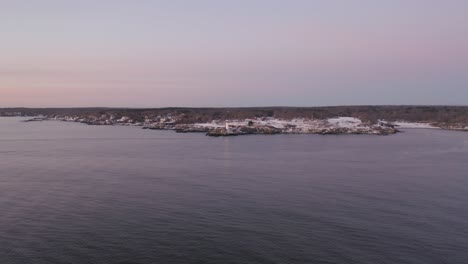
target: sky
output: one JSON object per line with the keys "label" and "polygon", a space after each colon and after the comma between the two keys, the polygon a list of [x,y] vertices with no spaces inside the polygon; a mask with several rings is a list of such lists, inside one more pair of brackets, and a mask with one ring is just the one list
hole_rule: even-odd
{"label": "sky", "polygon": [[260,106],[295,106],[407,104],[468,105],[468,0],[238,0],[234,1],[212,0],[134,0],[0,0],[0,107],[85,107],[94,106],[127,107],[205,106],[211,107]]}

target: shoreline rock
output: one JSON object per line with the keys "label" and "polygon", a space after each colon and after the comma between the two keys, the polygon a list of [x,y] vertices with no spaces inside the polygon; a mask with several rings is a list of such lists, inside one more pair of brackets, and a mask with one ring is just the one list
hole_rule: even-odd
{"label": "shoreline rock", "polygon": [[[76,122],[91,125],[136,126],[149,130],[172,130],[178,133],[205,133],[206,136],[215,137],[223,137],[258,134],[263,135],[286,134],[307,134],[330,135],[392,135],[401,132],[398,124],[379,120],[376,124],[362,122],[360,119],[352,117],[339,117],[328,119],[291,119],[287,120],[270,117],[252,118],[240,120],[223,121],[219,120],[214,120],[209,123],[183,123],[183,117],[171,115],[159,117],[152,119],[146,118],[142,121],[134,120],[127,116],[119,117],[105,115],[97,116],[92,115],[88,116],[51,116],[35,117],[22,122],[48,121],[52,120],[68,122]],[[445,129],[459,131],[468,131],[467,127],[441,126],[434,124],[431,128]]]}

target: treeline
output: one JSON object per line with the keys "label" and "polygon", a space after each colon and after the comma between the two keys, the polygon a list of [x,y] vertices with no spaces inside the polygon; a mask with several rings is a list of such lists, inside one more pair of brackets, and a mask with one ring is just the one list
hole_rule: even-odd
{"label": "treeline", "polygon": [[243,119],[257,117],[270,117],[286,119],[298,118],[323,119],[341,116],[346,116],[359,118],[364,121],[374,123],[381,119],[389,121],[397,121],[401,120],[413,122],[425,122],[449,125],[468,125],[468,106],[332,106],[330,107],[261,107],[239,108],[166,108],[144,109],[106,108],[12,108],[0,109],[0,115],[5,115],[8,113],[20,113],[24,116],[33,116],[37,115],[58,116],[114,116],[118,118],[123,116],[127,116],[138,122],[144,121],[145,118],[154,118],[158,116],[178,116],[178,123],[210,122],[213,120],[222,120]]}

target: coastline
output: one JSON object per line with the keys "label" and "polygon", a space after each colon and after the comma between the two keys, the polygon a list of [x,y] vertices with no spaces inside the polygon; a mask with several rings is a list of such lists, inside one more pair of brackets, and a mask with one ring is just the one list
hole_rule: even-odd
{"label": "coastline", "polygon": [[[248,135],[302,134],[329,135],[370,135],[385,136],[404,132],[399,129],[438,129],[452,131],[468,132],[468,127],[463,128],[455,127],[444,127],[425,122],[411,122],[399,120],[400,121],[391,122],[380,120],[376,124],[366,123],[357,118],[351,117],[339,117],[322,120],[318,119],[297,119],[286,120],[271,118],[256,118],[241,120],[214,120],[209,123],[197,123],[189,124],[177,123],[170,119],[150,120],[143,122],[136,122],[125,116],[119,119],[112,118],[108,119],[104,118],[99,119],[76,116],[53,117],[45,116],[35,116],[19,122],[37,122],[50,121],[71,122],[99,126],[129,126],[140,127],[146,130],[169,130],[178,133],[203,133],[207,136],[214,137],[224,137]],[[19,117],[17,116],[1,116],[4,117]]]}
{"label": "coastline", "polygon": [[400,130],[409,128],[440,129],[458,131],[468,131],[468,107],[460,106],[337,106],[333,107],[262,107],[240,108],[167,108],[140,109],[120,108],[10,108],[0,109],[0,117],[21,117],[30,118],[23,122],[51,121],[50,120],[81,123],[91,125],[120,126],[134,126],[150,130],[170,130],[180,133],[203,133],[208,136],[217,137],[261,134],[265,135],[280,134],[309,134],[332,135],[360,134],[371,135],[392,135],[400,132]]}
{"label": "coastline", "polygon": [[24,120],[21,122],[32,122],[53,121],[72,122],[90,125],[109,126],[132,126],[139,127],[150,130],[171,130],[177,133],[205,133],[205,135],[212,137],[221,137],[262,134],[263,135],[286,134],[308,134],[331,135],[390,135],[402,132],[390,123],[384,122],[380,122],[376,124],[364,123],[360,119],[352,117],[339,117],[322,120],[302,119],[295,119],[287,120],[271,118],[254,118],[242,120],[214,120],[209,123],[198,123],[190,124],[176,123],[173,119],[146,120],[143,122],[135,122],[127,117],[123,117],[119,119],[112,118],[108,119],[92,119],[76,116],[54,117],[40,116]]}

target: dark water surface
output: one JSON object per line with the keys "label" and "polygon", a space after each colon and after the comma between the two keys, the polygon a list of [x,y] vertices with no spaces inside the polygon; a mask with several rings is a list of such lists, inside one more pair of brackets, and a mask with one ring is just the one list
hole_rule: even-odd
{"label": "dark water surface", "polygon": [[57,122],[20,123],[17,118],[0,118],[0,263],[136,263],[361,263],[376,264],[435,263],[468,264],[468,133],[433,130],[410,130],[394,136],[327,136],[305,135],[249,136],[230,138],[208,138],[201,134],[178,134],[168,131],[149,131],[131,127],[106,127]]}

